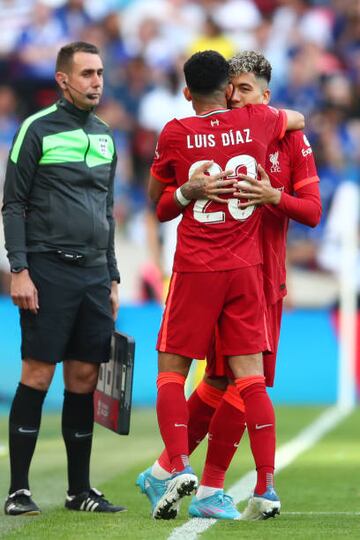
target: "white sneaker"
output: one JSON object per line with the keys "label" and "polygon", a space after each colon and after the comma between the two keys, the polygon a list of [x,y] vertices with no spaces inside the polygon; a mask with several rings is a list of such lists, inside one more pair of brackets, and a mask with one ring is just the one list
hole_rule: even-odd
{"label": "white sneaker", "polygon": [[241,516],[241,520],[253,521],[256,520],[264,520],[277,515],[280,514],[281,503],[275,491],[272,487],[269,487],[265,493],[261,496],[255,494],[249,499],[248,504]]}

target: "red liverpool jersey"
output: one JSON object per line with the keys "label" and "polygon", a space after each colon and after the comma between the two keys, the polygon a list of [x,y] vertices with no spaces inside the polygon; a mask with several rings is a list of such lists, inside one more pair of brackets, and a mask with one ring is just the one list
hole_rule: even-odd
{"label": "red liverpool jersey", "polygon": [[[270,143],[283,137],[286,127],[286,118],[285,113],[264,105],[248,105],[241,109],[233,110],[218,110],[199,116],[173,120],[166,125],[160,135],[151,171],[152,175],[161,182],[168,184],[175,182],[179,187],[189,179],[194,170],[205,161],[214,160],[213,166],[208,170],[212,174],[228,169],[234,170],[234,176],[242,172],[256,177],[257,163],[265,164],[267,149]],[[246,209],[239,209],[237,199],[229,197],[226,203],[222,204],[207,200],[198,200],[191,203],[185,208],[181,222],[178,227],[177,244],[173,269],[180,272],[193,271],[191,272],[226,270],[259,264],[262,260],[260,224],[262,210],[253,206]]]}
{"label": "red liverpool jersey", "polygon": [[[302,131],[292,131],[287,133],[281,141],[276,141],[270,145],[267,154],[265,166],[266,171],[269,175],[272,186],[281,191],[291,195],[310,183],[319,182],[314,158],[311,146]],[[262,218],[264,279],[264,287],[267,303],[273,304],[286,294],[286,237],[289,219],[283,212],[272,205],[265,205]]]}

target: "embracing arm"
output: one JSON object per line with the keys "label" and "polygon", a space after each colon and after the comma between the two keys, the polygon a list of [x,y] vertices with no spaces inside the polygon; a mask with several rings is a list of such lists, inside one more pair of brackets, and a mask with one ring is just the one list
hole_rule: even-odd
{"label": "embracing arm", "polygon": [[287,128],[285,128],[289,131],[296,130],[300,130],[304,129],[305,125],[305,119],[304,115],[297,111],[285,109],[283,109],[284,112],[287,118]]}
{"label": "embracing arm", "polygon": [[238,198],[246,198],[247,202],[239,202],[239,208],[245,208],[253,204],[262,205],[273,205],[284,213],[288,217],[311,227],[315,227],[320,222],[322,208],[319,187],[319,182],[315,180],[297,189],[296,196],[281,192],[272,186],[268,176],[262,166],[258,165],[258,170],[260,174],[260,181],[249,176],[240,174],[237,176],[242,179],[238,184],[241,190],[234,196]]}
{"label": "embracing arm", "polygon": [[296,197],[283,192],[281,195],[280,201],[277,207],[288,217],[305,225],[312,227],[316,227],[319,223],[321,218],[322,208],[320,196],[319,185],[318,181],[310,184],[298,190]]}
{"label": "embracing arm", "polygon": [[227,200],[220,197],[220,195],[235,192],[234,184],[237,182],[233,179],[225,179],[234,172],[230,170],[212,175],[208,175],[208,171],[214,162],[210,161],[204,163],[195,169],[189,180],[180,187],[174,184],[167,186],[162,193],[158,202],[156,209],[158,219],[162,222],[171,220],[178,216],[191,201],[199,199],[206,199],[222,203],[227,203]]}
{"label": "embracing arm", "polygon": [[177,186],[173,185],[167,187],[163,192],[160,198],[156,207],[156,213],[157,217],[160,222],[164,222],[169,221],[175,218],[183,211],[184,207],[179,204],[175,199],[174,195],[177,188]]}

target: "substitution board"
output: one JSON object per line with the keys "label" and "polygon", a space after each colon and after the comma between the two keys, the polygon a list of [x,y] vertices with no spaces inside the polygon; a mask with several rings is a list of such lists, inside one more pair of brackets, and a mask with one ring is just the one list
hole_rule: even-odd
{"label": "substitution board", "polygon": [[134,365],[135,343],[133,338],[121,332],[115,331],[113,335],[111,349],[111,354],[109,362],[101,364],[98,379],[97,386],[94,395],[94,409],[95,421],[99,424],[121,435],[126,435],[129,433],[132,398],[133,376]]}

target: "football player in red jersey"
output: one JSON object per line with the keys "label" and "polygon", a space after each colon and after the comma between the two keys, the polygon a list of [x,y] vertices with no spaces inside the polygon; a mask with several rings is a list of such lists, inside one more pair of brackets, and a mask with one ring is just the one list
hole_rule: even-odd
{"label": "football player in red jersey", "polygon": [[[178,240],[171,283],[157,345],[159,360],[157,411],[160,430],[170,460],[172,476],[165,492],[153,509],[153,516],[162,520],[173,516],[174,510],[180,498],[191,493],[197,486],[197,479],[188,463],[188,411],[183,387],[192,359],[203,358],[207,351],[214,327],[217,322],[222,349],[234,378],[236,387],[244,402],[245,412],[255,462],[263,478],[263,484],[272,489],[275,446],[275,424],[273,408],[266,391],[263,373],[262,352],[269,349],[264,309],[260,223],[262,209],[249,206],[243,209],[238,207],[237,198],[229,197],[226,204],[204,200],[195,201],[186,207],[178,231]],[[239,170],[245,170],[249,176],[256,176],[257,164],[265,161],[267,147],[271,142],[282,138],[286,130],[303,127],[303,116],[293,111],[278,111],[263,105],[248,106],[235,110],[226,110],[226,98],[230,97],[232,87],[229,83],[228,62],[214,50],[194,54],[184,65],[186,84],[185,97],[192,101],[197,116],[169,122],[160,135],[151,172],[149,191],[151,199],[156,203],[167,184],[177,183],[177,196],[182,198],[181,186],[197,167],[210,158],[214,161],[209,170],[216,173],[226,169],[234,170],[234,182]]]}
{"label": "football player in red jersey", "polygon": [[[264,371],[267,386],[272,386],[274,380],[276,353],[279,336],[282,308],[282,300],[286,293],[285,278],[285,243],[289,217],[314,227],[320,219],[321,207],[316,168],[310,145],[300,130],[287,133],[282,141],[274,144],[268,151],[267,160],[271,177],[271,185],[265,172],[261,169],[261,182],[245,176],[249,184],[243,187],[247,192],[248,202],[241,203],[244,208],[253,203],[267,205],[263,217],[263,228],[264,286],[271,330],[272,354],[264,356]],[[220,377],[225,371],[220,346],[217,342],[217,355],[210,351],[206,377],[188,400],[189,414],[189,452],[191,453],[208,431],[210,435],[208,453],[202,481],[195,500],[190,507],[190,513],[202,517],[236,518],[237,514],[223,495],[224,476],[244,430],[243,404],[233,386],[229,386],[226,392],[222,391],[224,381]],[[232,107],[240,107],[249,103],[268,103],[270,98],[269,83],[271,76],[271,65],[262,55],[248,50],[236,56],[230,62],[231,79],[234,86],[231,102]],[[216,199],[229,190],[229,181],[222,181],[223,173],[207,177],[204,173],[210,163],[204,163],[193,175],[190,181],[182,185],[182,193],[187,200],[200,199]],[[157,208],[160,221],[171,219],[184,209],[175,194],[176,186],[168,186],[162,195]],[[140,486],[146,474],[152,478],[155,474],[159,494],[163,488],[161,484],[169,478],[170,464],[165,450],[152,467],[140,475],[138,481]],[[269,513],[268,501],[256,496],[260,492],[261,486],[256,485],[255,493],[243,515],[244,519],[264,519]],[[296,190],[297,197],[292,196]]]}

